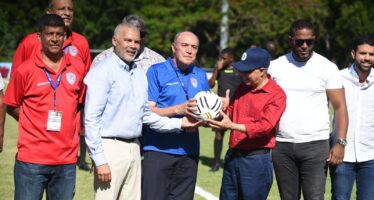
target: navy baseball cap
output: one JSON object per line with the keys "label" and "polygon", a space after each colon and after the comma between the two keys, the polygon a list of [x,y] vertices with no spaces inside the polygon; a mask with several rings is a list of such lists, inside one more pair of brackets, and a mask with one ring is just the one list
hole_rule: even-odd
{"label": "navy baseball cap", "polygon": [[256,47],[257,48],[250,48],[246,50],[243,54],[241,58],[241,61],[234,63],[233,65],[238,71],[245,72],[254,70],[262,67],[264,68],[268,68],[270,64],[271,57],[270,55],[265,49]]}

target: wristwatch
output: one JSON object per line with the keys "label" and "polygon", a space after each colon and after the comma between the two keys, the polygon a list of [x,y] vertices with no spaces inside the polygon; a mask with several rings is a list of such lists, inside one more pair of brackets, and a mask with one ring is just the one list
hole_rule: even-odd
{"label": "wristwatch", "polygon": [[337,144],[339,144],[343,146],[344,147],[346,147],[347,143],[347,140],[345,139],[340,138],[338,139],[337,140]]}

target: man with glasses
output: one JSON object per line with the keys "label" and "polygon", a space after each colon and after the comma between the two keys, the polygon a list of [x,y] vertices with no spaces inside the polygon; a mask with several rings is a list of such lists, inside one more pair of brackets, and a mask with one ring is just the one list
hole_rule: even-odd
{"label": "man with glasses", "polygon": [[[272,154],[275,172],[281,199],[292,200],[300,199],[302,188],[304,199],[324,199],[325,186],[327,163],[334,165],[340,164],[343,160],[344,154],[344,148],[346,144],[346,135],[348,123],[348,118],[344,94],[344,90],[342,80],[337,66],[319,54],[313,51],[316,38],[314,28],[311,22],[306,20],[297,20],[291,24],[289,39],[289,43],[292,49],[291,52],[271,62],[269,72],[273,78],[283,89],[287,96],[287,107],[280,121],[276,139],[276,146]],[[329,119],[328,99],[330,101],[335,114],[337,141],[329,151],[329,133],[330,123]]]}

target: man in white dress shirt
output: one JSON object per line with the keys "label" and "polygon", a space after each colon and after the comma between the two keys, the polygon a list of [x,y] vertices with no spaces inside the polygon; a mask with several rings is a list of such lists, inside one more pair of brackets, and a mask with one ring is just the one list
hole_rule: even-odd
{"label": "man in white dress shirt", "polygon": [[[374,73],[372,69],[374,65],[374,36],[362,36],[355,39],[351,53],[354,62],[351,66],[345,69],[341,70],[345,90],[345,94],[349,116],[349,123],[347,135],[347,145],[345,148],[345,156],[342,164],[335,166],[330,166],[331,179],[332,185],[332,200],[350,200],[352,190],[355,180],[357,189],[356,200],[363,200],[374,199],[374,109]],[[337,140],[333,136],[332,141]]]}

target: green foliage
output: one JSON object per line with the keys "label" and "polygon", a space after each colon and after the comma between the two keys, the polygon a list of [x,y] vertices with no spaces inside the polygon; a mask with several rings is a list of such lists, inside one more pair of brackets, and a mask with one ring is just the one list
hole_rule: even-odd
{"label": "green foliage", "polygon": [[335,21],[335,27],[331,31],[333,38],[333,47],[334,51],[333,57],[337,59],[337,63],[342,67],[346,67],[351,59],[350,54],[352,43],[354,38],[361,35],[370,34],[374,34],[374,23],[373,25],[374,17],[373,10],[374,6],[374,2],[366,0],[351,1],[345,0],[336,1],[332,1],[330,9],[334,9],[339,8],[335,13],[337,17]]}
{"label": "green foliage", "polygon": [[[344,65],[350,60],[348,55],[353,37],[374,32],[373,2],[369,0],[289,0],[273,1],[251,0],[229,0],[229,41],[228,46],[236,49],[237,57],[252,44],[260,46],[268,40],[273,40],[277,46],[279,55],[290,51],[287,41],[289,27],[292,21],[302,18],[309,18],[317,25],[318,33],[318,44],[317,51],[331,59],[336,60],[340,66]],[[73,30],[86,36],[92,49],[104,49],[110,47],[112,34],[115,27],[126,15],[133,14],[141,15],[145,20],[148,30],[146,41],[147,46],[159,52],[166,57],[171,55],[171,45],[174,35],[179,31],[190,30],[197,34],[200,40],[198,59],[199,66],[210,67],[218,55],[219,50],[221,7],[221,1],[217,0],[142,0],[134,1],[112,0],[100,1],[80,0],[74,1],[75,17],[73,25]],[[38,18],[45,12],[48,1],[44,0],[23,1],[19,0],[5,0],[0,2],[0,57],[7,57],[11,60],[12,55],[21,39],[27,34],[36,31]]]}
{"label": "green foliage", "polygon": [[317,24],[321,24],[321,22],[328,14],[327,8],[322,1],[314,0],[316,1],[306,0],[301,1],[289,0],[277,1],[240,0],[231,3],[231,10],[232,10],[230,30],[231,33],[230,46],[238,47],[241,49],[247,48],[251,45],[262,46],[262,44],[269,40],[273,40],[276,44],[278,48],[278,53],[282,54],[289,49],[287,41],[290,24],[297,19],[305,18],[311,20]]}
{"label": "green foliage", "polygon": [[163,1],[163,0],[154,1],[144,0],[144,5],[141,9],[140,12],[145,19],[148,29],[150,30],[146,42],[148,46],[159,51],[165,56],[171,55],[171,44],[176,33],[187,30],[191,31],[197,34],[200,40],[199,54],[198,58],[201,64],[205,64],[204,59],[208,57],[216,57],[218,52],[219,36],[218,28],[219,28],[220,15],[218,11],[220,9],[219,5],[216,1],[212,0],[199,1],[187,0],[180,1],[176,0]]}
{"label": "green foliage", "polygon": [[0,46],[0,57],[4,57],[10,61],[17,46],[21,39],[27,34],[33,32],[37,30],[37,25],[38,19],[44,12],[46,5],[44,6],[41,0],[26,1],[18,0],[9,0],[0,2],[0,39],[1,37]]}

